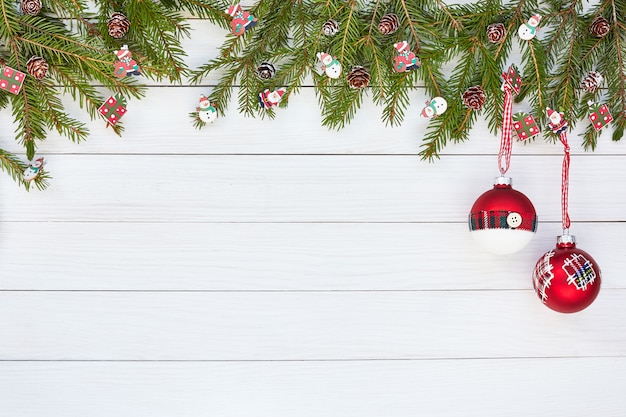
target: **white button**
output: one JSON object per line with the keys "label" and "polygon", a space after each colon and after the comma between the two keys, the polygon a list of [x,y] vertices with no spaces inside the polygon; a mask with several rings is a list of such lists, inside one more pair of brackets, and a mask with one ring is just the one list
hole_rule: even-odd
{"label": "white button", "polygon": [[522,222],[522,217],[519,213],[515,212],[511,212],[507,217],[507,224],[512,228],[516,228],[520,226]]}

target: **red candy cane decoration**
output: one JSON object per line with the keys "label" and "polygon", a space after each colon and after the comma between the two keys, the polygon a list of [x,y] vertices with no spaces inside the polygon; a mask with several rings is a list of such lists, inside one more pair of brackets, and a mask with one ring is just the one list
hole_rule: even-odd
{"label": "red candy cane decoration", "polygon": [[550,129],[555,133],[559,135],[559,138],[564,147],[564,157],[562,167],[562,194],[561,198],[562,208],[562,224],[563,234],[568,234],[568,230],[570,226],[570,219],[568,211],[569,172],[570,158],[570,149],[567,137],[567,122],[564,118],[562,113],[556,112],[548,107],[546,110],[550,121],[549,124]]}

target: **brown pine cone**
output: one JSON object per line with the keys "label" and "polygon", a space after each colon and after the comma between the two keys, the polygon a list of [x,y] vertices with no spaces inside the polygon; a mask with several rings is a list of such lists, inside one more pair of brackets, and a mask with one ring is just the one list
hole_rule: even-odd
{"label": "brown pine cone", "polygon": [[267,80],[273,78],[276,72],[275,68],[271,63],[267,62],[262,62],[257,68],[257,75],[262,79]]}
{"label": "brown pine cone", "polygon": [[130,22],[128,18],[123,14],[119,12],[114,12],[111,16],[107,23],[109,34],[114,38],[118,39],[123,37],[128,31],[130,27]]}
{"label": "brown pine cone", "polygon": [[588,92],[595,92],[599,87],[603,80],[603,76],[599,73],[595,71],[590,71],[583,79],[581,83],[581,87]]}
{"label": "brown pine cone", "polygon": [[474,86],[469,88],[463,93],[462,98],[464,104],[469,108],[476,110],[480,110],[483,106],[485,102],[486,98],[486,94],[481,86]]}
{"label": "brown pine cone", "polygon": [[494,23],[487,26],[486,31],[488,39],[491,43],[498,43],[502,42],[505,38],[507,34],[505,26],[503,23]]}
{"label": "brown pine cone", "polygon": [[379,31],[384,35],[388,35],[394,33],[398,29],[399,25],[399,19],[397,15],[393,13],[388,13],[383,16],[380,21],[378,25]]}
{"label": "brown pine cone", "polygon": [[41,57],[37,56],[33,56],[26,62],[27,72],[34,77],[39,80],[43,79],[47,75],[48,69],[48,65],[45,59]]}
{"label": "brown pine cone", "polygon": [[328,36],[333,36],[337,34],[340,28],[340,26],[338,22],[332,19],[331,19],[327,21],[322,25],[322,30],[325,35]]}
{"label": "brown pine cone", "polygon": [[597,16],[592,22],[589,28],[590,32],[595,36],[599,38],[606,36],[610,30],[610,24],[608,20],[601,16]]}
{"label": "brown pine cone", "polygon": [[42,6],[42,4],[41,0],[22,0],[20,5],[21,9],[21,10],[24,14],[33,15],[33,16],[38,14],[41,10]]}
{"label": "brown pine cone", "polygon": [[351,88],[363,88],[367,87],[370,81],[370,75],[367,71],[363,66],[354,66],[350,71],[347,76],[348,81]]}

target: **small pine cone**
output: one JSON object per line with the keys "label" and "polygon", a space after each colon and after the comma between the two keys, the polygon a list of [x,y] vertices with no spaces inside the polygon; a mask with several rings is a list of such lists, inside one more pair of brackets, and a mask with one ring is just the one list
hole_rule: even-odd
{"label": "small pine cone", "polygon": [[588,92],[594,93],[599,87],[603,80],[603,76],[599,73],[595,71],[590,71],[583,79],[581,83],[581,87]]}
{"label": "small pine cone", "polygon": [[262,79],[267,80],[273,78],[276,72],[275,68],[271,63],[267,62],[262,62],[257,68],[257,75]]}
{"label": "small pine cone", "polygon": [[462,98],[464,104],[469,108],[476,110],[480,110],[483,106],[485,102],[486,98],[486,94],[481,86],[474,86],[469,88],[463,93]]}
{"label": "small pine cone", "polygon": [[116,39],[122,38],[128,31],[130,27],[130,22],[128,18],[123,14],[119,12],[114,12],[111,16],[107,23],[110,36]]}
{"label": "small pine cone", "polygon": [[503,23],[494,23],[487,26],[486,31],[488,39],[491,43],[498,43],[502,42],[505,38],[507,34],[505,26]]}
{"label": "small pine cone", "polygon": [[608,20],[603,17],[597,16],[592,22],[589,28],[590,32],[595,36],[599,38],[606,36],[610,30],[610,24]]}
{"label": "small pine cone", "polygon": [[397,15],[393,13],[388,13],[382,17],[378,25],[379,31],[384,35],[388,35],[394,33],[398,29],[399,25],[399,20]]}
{"label": "small pine cone", "polygon": [[363,66],[355,66],[350,71],[347,76],[348,81],[351,88],[363,88],[367,87],[370,81],[370,75],[367,71]]}
{"label": "small pine cone", "polygon": [[33,16],[38,14],[41,10],[42,6],[42,4],[41,0],[22,0],[20,5],[21,9],[21,10],[24,14],[33,15]]}
{"label": "small pine cone", "polygon": [[333,36],[337,34],[340,28],[340,26],[338,22],[332,19],[331,19],[327,21],[322,25],[322,30],[325,35],[328,36]]}
{"label": "small pine cone", "polygon": [[33,56],[26,62],[27,72],[34,77],[39,80],[43,79],[47,75],[48,69],[48,64],[44,58],[37,56]]}

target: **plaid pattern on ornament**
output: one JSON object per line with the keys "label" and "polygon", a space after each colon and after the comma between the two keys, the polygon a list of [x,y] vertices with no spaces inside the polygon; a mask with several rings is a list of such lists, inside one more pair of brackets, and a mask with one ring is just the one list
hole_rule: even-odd
{"label": "plaid pattern on ornament", "polygon": [[491,210],[489,211],[483,210],[476,212],[470,213],[468,222],[470,230],[471,231],[493,229],[501,229],[524,230],[536,232],[537,226],[537,215],[526,213],[519,213],[522,218],[522,223],[517,227],[513,228],[508,224],[507,219],[512,212],[508,210]]}
{"label": "plaid pattern on ornament", "polygon": [[591,262],[582,255],[577,253],[574,253],[564,261],[562,268],[568,277],[567,280],[568,284],[574,284],[578,290],[586,290],[588,285],[593,284],[597,276],[594,270]]}
{"label": "plaid pattern on ornament", "polygon": [[533,277],[532,277],[534,286],[541,300],[545,303],[547,299],[547,290],[550,286],[552,279],[554,278],[553,267],[551,260],[556,253],[552,250],[544,254],[544,255],[533,271]]}

